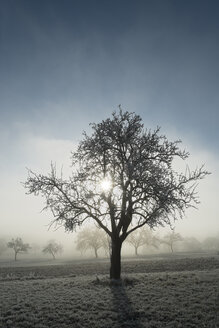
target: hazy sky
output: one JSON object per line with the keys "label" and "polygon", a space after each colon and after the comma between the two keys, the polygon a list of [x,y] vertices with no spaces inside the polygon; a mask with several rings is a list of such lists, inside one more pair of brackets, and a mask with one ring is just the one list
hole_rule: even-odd
{"label": "hazy sky", "polygon": [[38,172],[44,171],[48,172],[51,160],[56,161],[67,169],[71,150],[81,138],[82,130],[89,130],[88,124],[109,117],[120,103],[124,109],[140,114],[146,127],[153,128],[160,124],[162,132],[172,139],[182,139],[184,147],[191,152],[191,168],[204,163],[213,174],[200,183],[200,196],[201,204],[198,211],[189,211],[187,218],[177,226],[183,233],[200,236],[219,231],[219,212],[217,204],[219,193],[219,128],[219,1],[185,0],[143,0],[110,0],[75,1],[61,0],[0,0],[0,145],[1,149],[0,174],[0,235],[47,236],[56,238],[57,233],[47,232],[45,225],[49,223],[50,213],[40,213],[42,200],[25,195],[20,182],[26,179],[26,167],[32,168]]}

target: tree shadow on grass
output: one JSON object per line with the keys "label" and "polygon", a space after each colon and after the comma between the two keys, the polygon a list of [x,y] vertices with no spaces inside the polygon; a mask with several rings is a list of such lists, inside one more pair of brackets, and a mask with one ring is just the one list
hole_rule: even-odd
{"label": "tree shadow on grass", "polygon": [[111,286],[110,286],[113,298],[113,302],[115,313],[116,311],[118,315],[117,319],[119,327],[124,327],[143,328],[143,326],[140,322],[140,316],[141,314],[137,311],[134,310],[131,302],[127,295],[126,288],[127,288],[124,284],[123,282],[114,282],[116,283],[111,283]]}

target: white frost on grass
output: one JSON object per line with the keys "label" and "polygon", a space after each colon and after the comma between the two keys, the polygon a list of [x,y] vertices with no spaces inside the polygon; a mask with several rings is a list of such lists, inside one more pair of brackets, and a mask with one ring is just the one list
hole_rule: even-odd
{"label": "white frost on grass", "polygon": [[[139,328],[145,327],[152,328],[167,327],[171,328],[180,327],[216,327],[218,323],[217,310],[219,278],[219,272],[218,259],[194,259],[195,266],[191,267],[187,258],[181,261],[157,261],[153,269],[160,269],[161,272],[142,272],[143,263],[129,262],[127,266],[124,265],[125,271],[122,283],[117,285],[109,282],[108,275],[99,273],[97,279],[95,274],[89,274],[89,270],[96,270],[95,263],[93,263],[94,268],[82,265],[74,269],[81,274],[69,274],[68,267],[44,267],[40,274],[35,267],[36,272],[27,268],[17,268],[12,274],[7,277],[7,268],[2,268],[0,275],[6,277],[0,283],[0,328],[23,328],[27,327],[44,328],[51,327],[56,328],[60,327],[65,328],[88,328],[132,327]],[[147,266],[151,263],[146,261],[143,265]],[[163,267],[170,270],[162,272]],[[180,267],[182,271],[173,271]],[[41,279],[42,271],[45,279]],[[186,267],[193,270],[185,271]],[[205,267],[203,271],[202,261]],[[8,267],[8,273],[12,270]]]}

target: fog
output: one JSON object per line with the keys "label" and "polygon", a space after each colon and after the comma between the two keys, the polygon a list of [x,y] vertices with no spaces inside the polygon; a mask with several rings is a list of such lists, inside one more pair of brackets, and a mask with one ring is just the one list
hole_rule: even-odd
{"label": "fog", "polygon": [[[22,159],[21,163],[18,162],[16,168],[1,175],[0,195],[1,201],[0,237],[7,241],[12,238],[21,237],[23,240],[31,245],[36,244],[42,248],[49,240],[55,240],[63,245],[64,249],[63,257],[71,257],[80,258],[80,253],[76,251],[76,247],[75,243],[77,236],[77,232],[66,233],[63,227],[49,226],[53,218],[51,213],[42,211],[44,204],[44,200],[40,197],[36,197],[24,194],[26,191],[21,183],[27,179],[27,167],[38,173],[49,173],[51,162],[56,163],[58,173],[61,169],[66,177],[71,173],[71,151],[75,149],[77,144],[69,140],[63,140],[40,138],[24,133],[17,142],[16,145]],[[218,220],[219,212],[217,203],[219,191],[219,161],[216,155],[200,148],[196,145],[192,145],[186,139],[181,147],[187,146],[186,148],[191,154],[188,163],[191,170],[204,163],[206,169],[212,173],[199,183],[197,190],[200,202],[197,209],[188,209],[184,219],[175,222],[175,231],[179,233],[185,238],[189,238],[193,237],[197,239],[201,242],[209,236],[214,237],[218,236],[219,232]],[[171,230],[169,227],[155,229],[156,234],[163,235]],[[175,164],[177,170],[185,171],[185,164],[180,162]],[[124,245],[123,254],[131,254],[132,251],[129,246]],[[86,252],[83,257],[92,257],[92,252]],[[32,249],[29,255],[34,253]],[[37,255],[43,256],[37,251]],[[105,256],[100,251],[101,256]],[[10,251],[7,251],[10,257]]]}

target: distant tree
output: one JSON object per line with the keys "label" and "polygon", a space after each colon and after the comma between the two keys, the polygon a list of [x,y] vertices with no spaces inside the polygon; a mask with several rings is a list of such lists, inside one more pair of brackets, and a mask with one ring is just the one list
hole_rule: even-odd
{"label": "distant tree", "polygon": [[171,142],[165,136],[160,134],[160,127],[153,131],[145,129],[141,117],[133,113],[125,112],[120,108],[118,113],[114,112],[111,117],[97,124],[92,124],[93,133],[89,136],[85,133],[76,151],[72,155],[72,163],[73,171],[69,179],[64,179],[63,175],[57,176],[55,165],[51,165],[51,173],[47,175],[37,174],[30,170],[25,186],[29,194],[42,195],[46,202],[44,209],[50,209],[54,217],[53,223],[63,225],[67,231],[72,231],[89,219],[93,221],[108,234],[111,241],[111,254],[110,279],[121,279],[121,251],[123,243],[128,236],[136,230],[146,225],[152,228],[156,226],[163,226],[171,223],[171,218],[175,220],[183,216],[186,209],[195,206],[198,202],[195,184],[209,173],[201,167],[191,172],[188,168],[183,174],[173,169],[173,163],[174,159],[186,160],[190,154],[179,148],[179,140]]}
{"label": "distant tree", "polygon": [[131,244],[135,249],[135,254],[137,257],[138,253],[138,248],[144,245],[151,246],[152,246],[156,248],[158,247],[157,245],[157,241],[155,236],[153,236],[152,230],[146,227],[142,227],[144,228],[136,230],[131,234],[130,234],[126,240],[129,244]]}
{"label": "distant tree", "polygon": [[35,255],[41,251],[41,246],[37,243],[32,243],[31,245],[31,249],[32,251]]}
{"label": "distant tree", "polygon": [[202,250],[202,245],[201,243],[197,238],[193,237],[185,237],[187,238],[183,238],[183,244],[182,242],[183,250],[191,252],[197,252]]}
{"label": "distant tree", "polygon": [[88,249],[92,249],[94,252],[96,258],[98,258],[98,250],[103,246],[106,250],[107,244],[106,235],[100,228],[94,227],[95,228],[91,227],[83,230],[79,232],[77,237],[76,244],[76,249],[82,253],[88,250]]}
{"label": "distant tree", "polygon": [[42,251],[44,254],[48,254],[52,255],[53,259],[55,259],[57,254],[61,254],[63,250],[63,246],[60,244],[52,240],[53,241],[49,241],[43,249]]}
{"label": "distant tree", "polygon": [[203,248],[209,251],[219,251],[219,236],[217,237],[207,237],[203,242]]}
{"label": "distant tree", "polygon": [[0,241],[0,255],[6,251],[7,247],[7,245],[4,239],[1,238]]}
{"label": "distant tree", "polygon": [[26,244],[21,240],[23,239],[19,238],[14,239],[14,238],[9,242],[7,244],[8,248],[12,248],[14,250],[15,256],[15,260],[16,262],[18,253],[24,253],[26,252],[31,248],[27,242]]}
{"label": "distant tree", "polygon": [[161,243],[165,244],[169,246],[172,252],[174,251],[173,248],[173,246],[176,242],[181,241],[183,240],[182,236],[178,233],[177,234],[174,230],[171,232],[166,234],[160,241],[160,243]]}
{"label": "distant tree", "polygon": [[104,250],[107,257],[110,257],[111,255],[111,238],[103,231],[102,245]]}

